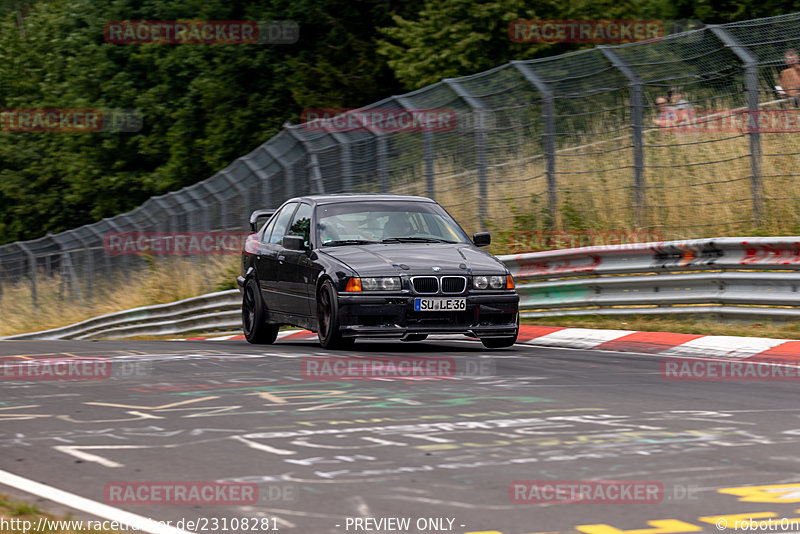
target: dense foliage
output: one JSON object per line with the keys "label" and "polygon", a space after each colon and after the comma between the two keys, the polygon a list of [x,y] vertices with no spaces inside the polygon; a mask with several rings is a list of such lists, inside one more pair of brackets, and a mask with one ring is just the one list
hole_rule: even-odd
{"label": "dense foliage", "polygon": [[[59,133],[0,131],[0,244],[64,230],[134,208],[152,195],[171,191],[204,179],[274,135],[285,121],[298,122],[303,108],[356,107],[449,77],[471,74],[512,60],[562,53],[579,45],[538,45],[511,43],[507,33],[509,21],[519,18],[583,19],[598,18],[698,19],[710,24],[798,11],[800,1],[760,1],[577,0],[573,2],[502,0],[275,0],[269,2],[246,0],[0,0],[0,109],[51,108],[135,108],[142,111],[145,126],[136,133]],[[296,20],[301,27],[300,40],[292,45],[117,45],[104,42],[103,24],[111,20]]]}

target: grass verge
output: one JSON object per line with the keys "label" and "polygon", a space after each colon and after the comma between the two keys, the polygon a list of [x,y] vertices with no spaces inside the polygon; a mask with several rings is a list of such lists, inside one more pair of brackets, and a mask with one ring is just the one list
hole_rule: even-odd
{"label": "grass verge", "polygon": [[[57,517],[40,511],[35,504],[10,501],[6,495],[0,495],[0,533],[29,534],[33,532],[44,534],[104,534],[120,532],[115,530],[93,529],[78,529],[72,527],[81,526],[90,526],[95,522],[87,520],[81,522],[69,516]],[[43,528],[39,530],[35,529],[41,522]],[[32,529],[23,527],[27,524],[33,525]]]}

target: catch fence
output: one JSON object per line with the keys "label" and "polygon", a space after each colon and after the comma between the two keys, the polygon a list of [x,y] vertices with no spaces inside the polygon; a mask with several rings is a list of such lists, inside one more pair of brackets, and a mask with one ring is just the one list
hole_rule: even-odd
{"label": "catch fence", "polygon": [[[182,190],[151,198],[135,210],[55,235],[0,246],[0,294],[10,286],[26,284],[35,305],[41,287],[57,283],[64,298],[90,301],[115,284],[108,282],[157,261],[185,261],[185,257],[108,253],[108,235],[133,232],[172,232],[245,231],[251,210],[275,207],[289,197],[305,194],[348,192],[389,192],[430,196],[445,206],[468,231],[491,230],[502,240],[508,231],[654,231],[668,240],[727,235],[775,235],[800,233],[800,195],[794,182],[798,175],[800,144],[795,133],[712,126],[742,111],[794,110],[794,102],[776,91],[787,48],[800,49],[800,13],[710,27],[645,42],[594,48],[548,58],[512,62],[482,73],[441,82],[367,106],[360,113],[432,110],[451,112],[456,119],[446,129],[388,130],[370,125],[348,130],[329,122],[285,126],[280,133],[213,176]],[[692,126],[666,121],[655,101],[676,86],[692,108]]]}

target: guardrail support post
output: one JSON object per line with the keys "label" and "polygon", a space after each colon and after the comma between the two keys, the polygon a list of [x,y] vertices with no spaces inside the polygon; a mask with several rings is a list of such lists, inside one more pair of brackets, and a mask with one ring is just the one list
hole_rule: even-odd
{"label": "guardrail support post", "polygon": [[528,64],[522,61],[513,61],[511,62],[529,83],[533,85],[542,97],[544,128],[543,136],[546,165],[547,195],[549,218],[545,227],[551,230],[555,229],[557,225],[558,206],[556,172],[555,129],[555,110],[554,93],[548,84],[544,82]]}
{"label": "guardrail support post", "polygon": [[486,119],[485,115],[489,111],[479,99],[474,96],[455,79],[443,79],[444,83],[450,87],[455,93],[471,107],[476,117],[475,123],[476,127],[476,136],[475,143],[476,157],[478,168],[478,184],[479,190],[478,201],[479,221],[481,230],[486,230],[486,224],[488,215],[487,210],[487,187],[488,165],[487,161],[488,139],[486,127]]}
{"label": "guardrail support post", "polygon": [[611,48],[601,45],[596,46],[612,64],[617,69],[629,80],[634,172],[634,223],[637,228],[641,228],[647,226],[646,207],[646,188],[644,172],[643,137],[643,84],[637,73]]}
{"label": "guardrail support post", "polygon": [[[721,26],[714,25],[709,27],[713,34],[743,62],[745,73],[745,88],[747,96],[747,103],[748,111],[758,124],[759,100],[759,89],[758,58],[747,48]],[[764,208],[763,184],[761,178],[762,151],[759,129],[748,131],[749,136],[751,163],[751,187],[753,218],[758,227],[763,226]]]}

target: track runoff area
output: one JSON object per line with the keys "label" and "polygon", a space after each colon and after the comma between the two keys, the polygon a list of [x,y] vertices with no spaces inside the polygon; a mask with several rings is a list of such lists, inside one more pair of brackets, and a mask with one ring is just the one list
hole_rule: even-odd
{"label": "track runoff area", "polygon": [[[479,342],[451,337],[417,343],[360,341],[348,352],[323,351],[309,333],[289,332],[271,346],[253,346],[239,339],[176,341],[0,341],[0,490],[14,499],[38,502],[43,510],[71,513],[76,520],[155,533],[284,531],[304,534],[375,533],[528,534],[542,532],[579,532],[590,534],[767,531],[799,531],[800,495],[797,454],[800,432],[795,347],[784,340],[759,341],[717,337],[667,338],[630,332],[526,327],[514,348],[486,351]],[[39,526],[18,524],[32,533]]]}

